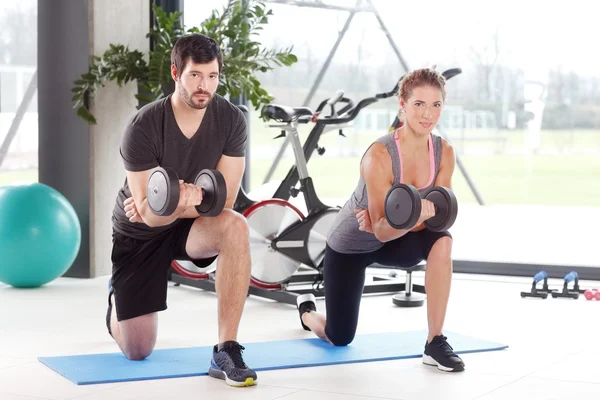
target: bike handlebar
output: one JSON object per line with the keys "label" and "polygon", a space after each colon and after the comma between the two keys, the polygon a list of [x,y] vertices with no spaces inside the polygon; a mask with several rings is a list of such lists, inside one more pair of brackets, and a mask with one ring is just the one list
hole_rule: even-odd
{"label": "bike handlebar", "polygon": [[[344,113],[348,110],[354,107],[354,102],[350,99],[343,96],[345,91],[339,89],[334,96],[321,102],[317,108],[315,114],[320,114],[326,106],[330,106],[331,110],[331,117],[337,116]],[[335,105],[339,102],[347,104],[341,110],[337,111],[335,109]]]}
{"label": "bike handlebar", "polygon": [[366,98],[360,101],[357,106],[353,108],[350,112],[345,115],[336,118],[326,117],[322,118],[318,118],[318,122],[324,124],[328,125],[339,124],[343,124],[351,121],[355,119],[358,114],[361,110],[369,105],[378,101],[378,99],[373,97],[369,97],[371,98]]}

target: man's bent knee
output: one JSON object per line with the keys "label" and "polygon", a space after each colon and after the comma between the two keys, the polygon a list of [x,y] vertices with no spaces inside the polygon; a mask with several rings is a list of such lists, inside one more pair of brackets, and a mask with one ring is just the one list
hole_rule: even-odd
{"label": "man's bent knee", "polygon": [[131,360],[142,360],[148,357],[153,351],[156,342],[157,334],[157,314],[153,313],[120,322],[120,331],[121,335],[119,341],[119,346],[126,357]]}
{"label": "man's bent knee", "polygon": [[245,240],[246,242],[249,234],[249,229],[247,221],[245,217],[239,213],[232,210],[227,209],[222,212],[223,225],[224,229],[224,234],[225,238],[233,239],[238,240]]}
{"label": "man's bent knee", "polygon": [[155,345],[156,339],[156,335],[152,334],[143,335],[133,338],[129,339],[124,336],[121,340],[121,348],[124,354],[128,359],[133,360],[142,360],[148,357],[153,351]]}
{"label": "man's bent knee", "polygon": [[138,361],[146,358],[152,353],[153,349],[153,345],[149,344],[137,343],[135,344],[131,344],[127,345],[123,348],[123,352],[126,357],[130,360]]}

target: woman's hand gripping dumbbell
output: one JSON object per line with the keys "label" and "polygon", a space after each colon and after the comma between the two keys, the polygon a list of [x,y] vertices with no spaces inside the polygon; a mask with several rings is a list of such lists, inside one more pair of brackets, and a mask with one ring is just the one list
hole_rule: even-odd
{"label": "woman's hand gripping dumbbell", "polygon": [[404,184],[394,184],[387,193],[385,201],[385,215],[389,224],[396,229],[410,229],[423,223],[429,230],[439,232],[448,230],[453,224],[457,216],[458,208],[457,200],[452,191],[449,189],[439,186],[434,187],[427,192],[423,199],[415,186]]}

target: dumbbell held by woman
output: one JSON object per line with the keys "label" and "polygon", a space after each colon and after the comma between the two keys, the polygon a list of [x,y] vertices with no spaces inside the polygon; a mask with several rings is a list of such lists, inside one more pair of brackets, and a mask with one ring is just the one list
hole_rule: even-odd
{"label": "dumbbell held by woman", "polygon": [[390,189],[386,195],[384,208],[386,218],[389,224],[396,229],[412,229],[419,221],[423,211],[422,205],[424,200],[430,201],[433,205],[434,215],[430,212],[428,213],[430,217],[425,216],[424,224],[429,230],[439,232],[448,230],[454,223],[456,219],[458,211],[458,207],[457,200],[452,191],[444,187],[438,186],[434,187],[427,192],[423,198],[414,186],[406,184],[394,184]]}

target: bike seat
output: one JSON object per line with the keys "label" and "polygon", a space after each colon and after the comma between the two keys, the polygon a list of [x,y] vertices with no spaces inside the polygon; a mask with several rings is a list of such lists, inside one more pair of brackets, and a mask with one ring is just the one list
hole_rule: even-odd
{"label": "bike seat", "polygon": [[268,104],[263,107],[262,111],[262,115],[270,119],[282,122],[288,123],[293,121],[302,116],[312,116],[313,112],[309,108],[305,107],[300,107],[294,108],[282,105],[274,104]]}

